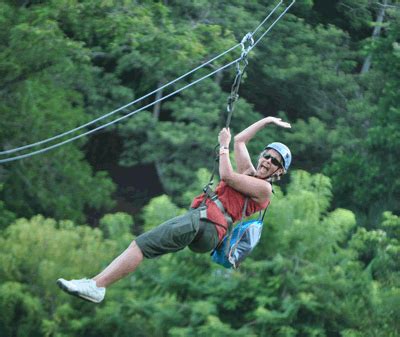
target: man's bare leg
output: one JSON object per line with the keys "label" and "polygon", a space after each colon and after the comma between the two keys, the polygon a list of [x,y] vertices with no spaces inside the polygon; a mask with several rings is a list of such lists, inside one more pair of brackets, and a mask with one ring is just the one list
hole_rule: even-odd
{"label": "man's bare leg", "polygon": [[113,283],[119,280],[135,270],[140,263],[141,263],[143,259],[143,255],[141,250],[137,245],[135,241],[133,241],[126,250],[109,264],[100,274],[96,275],[93,279],[98,287],[107,287]]}

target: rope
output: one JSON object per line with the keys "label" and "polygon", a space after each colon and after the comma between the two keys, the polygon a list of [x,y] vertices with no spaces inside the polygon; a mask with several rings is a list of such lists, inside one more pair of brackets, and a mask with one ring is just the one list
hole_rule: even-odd
{"label": "rope", "polygon": [[[252,35],[259,30],[277,9],[282,4],[282,0],[278,4],[254,31],[253,33],[249,33],[242,39],[241,43],[234,46],[210,60],[195,68],[183,75],[144,96],[87,123],[65,132],[37,142],[12,149],[0,151],[0,155],[9,154],[49,142],[62,137],[79,130],[110,116],[115,113],[124,109],[175,83],[230,52],[239,46],[242,46],[242,53],[241,57],[194,81],[175,91],[170,94],[110,122],[81,134],[39,150],[34,151],[21,155],[0,159],[0,164],[9,162],[29,157],[38,154],[43,153],[73,141],[116,123],[166,99],[182,91],[224,69],[225,69],[236,63],[238,69],[228,102],[228,116],[226,125],[229,126],[230,120],[232,115],[234,102],[238,99],[237,93],[239,89],[240,81],[244,70],[247,65],[247,55],[260,41],[282,17],[294,3],[297,0],[294,0],[286,9],[268,28],[254,44]],[[243,69],[240,70],[240,61],[244,61]],[[244,44],[250,42],[250,46],[246,48]]]}
{"label": "rope", "polygon": [[[238,93],[240,86],[241,80],[245,69],[248,64],[247,55],[249,49],[254,42],[251,34],[247,34],[242,40],[241,44],[242,46],[242,54],[240,59],[236,63],[236,75],[233,81],[230,94],[228,98],[228,103],[226,109],[228,113],[225,123],[225,127],[229,128],[232,116],[234,109],[234,105],[239,97]],[[217,165],[219,162],[219,155],[218,151],[219,145],[218,143],[214,148],[214,153],[215,157],[213,163],[213,167],[209,181],[203,188],[205,196],[202,202],[203,207],[205,204],[207,199],[212,197],[211,196],[215,194],[212,190],[212,186],[214,183],[214,177],[217,170]],[[245,42],[250,41],[250,46],[246,48]],[[240,63],[244,63],[242,69]]]}
{"label": "rope", "polygon": [[[227,111],[228,113],[225,125],[226,128],[229,128],[230,123],[232,116],[235,102],[237,101],[239,97],[238,93],[240,86],[241,80],[245,70],[248,64],[247,55],[272,28],[286,13],[295,2],[297,0],[293,0],[292,2],[278,17],[266,30],[256,42],[254,42],[253,37],[254,33],[262,26],[282,3],[282,0],[278,4],[273,10],[263,21],[255,30],[253,33],[249,33],[243,38],[241,42],[242,50],[241,60],[240,60],[243,64],[243,68],[240,68],[240,62],[237,62],[237,73],[232,85],[231,93],[228,99]],[[214,194],[211,187],[214,183],[214,177],[217,169],[217,165],[219,162],[219,156],[218,151],[219,143],[214,148],[215,160],[214,160],[212,172],[208,183],[203,187],[203,191],[205,194],[203,201],[204,205],[206,201],[210,196]],[[246,43],[250,44],[246,47]]]}

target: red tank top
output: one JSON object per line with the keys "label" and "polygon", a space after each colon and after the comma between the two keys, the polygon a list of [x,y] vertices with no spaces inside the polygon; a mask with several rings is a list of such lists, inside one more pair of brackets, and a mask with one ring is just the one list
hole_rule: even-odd
{"label": "red tank top", "polygon": [[[225,209],[232,219],[235,222],[241,219],[246,196],[232,188],[223,181],[221,181],[216,188],[215,192]],[[216,226],[216,227],[220,241],[225,236],[228,225],[226,220],[223,214],[217,206],[212,200],[208,199],[206,200],[207,210],[207,216],[208,220],[221,226]],[[267,208],[270,202],[269,200],[262,204],[256,203],[253,199],[249,198],[246,211],[246,216],[249,216],[254,213]],[[192,208],[198,208],[203,200],[204,198],[204,193],[194,198],[191,205]]]}

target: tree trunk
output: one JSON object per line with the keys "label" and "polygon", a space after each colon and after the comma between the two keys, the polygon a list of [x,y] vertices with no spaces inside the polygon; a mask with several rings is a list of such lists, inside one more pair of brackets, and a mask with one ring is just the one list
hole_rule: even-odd
{"label": "tree trunk", "polygon": [[223,71],[220,71],[216,73],[215,78],[215,83],[219,85],[220,85],[221,82],[223,77]]}
{"label": "tree trunk", "polygon": [[[159,180],[164,191],[164,192],[168,194],[169,192],[164,181],[163,172],[162,174],[161,162],[157,161],[154,163]],[[153,112],[154,124],[156,124],[159,120],[161,108],[161,102],[159,102],[155,104],[153,108]],[[160,100],[163,96],[163,90],[160,90],[156,92],[155,101]],[[157,89],[161,87],[163,83],[160,81],[157,86]]]}
{"label": "tree trunk", "polygon": [[[161,102],[159,102],[155,104],[153,108],[153,116],[156,122],[157,121],[159,120],[159,118],[161,107]],[[156,101],[162,98],[163,96],[163,90],[158,90],[156,94],[155,101]],[[159,88],[162,86],[162,82],[160,81],[158,84],[157,88]]]}
{"label": "tree trunk", "polygon": [[[372,35],[372,39],[375,39],[380,36],[383,20],[384,20],[385,12],[388,0],[384,0],[382,5],[380,9],[379,10],[375,26]],[[371,64],[372,54],[368,55],[364,61],[361,71],[361,74],[367,73],[369,71]]]}

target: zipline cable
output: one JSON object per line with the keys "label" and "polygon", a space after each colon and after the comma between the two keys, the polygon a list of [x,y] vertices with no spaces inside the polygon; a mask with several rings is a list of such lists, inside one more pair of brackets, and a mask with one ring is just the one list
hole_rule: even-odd
{"label": "zipline cable", "polygon": [[[47,143],[72,133],[80,130],[97,122],[114,114],[138,102],[175,83],[214,61],[230,52],[238,47],[241,44],[237,44],[231,48],[201,65],[193,69],[185,74],[166,84],[147,94],[142,97],[135,100],[89,122],[68,131],[40,141],[34,143],[19,147],[7,150],[0,151],[0,155],[10,154],[16,152]],[[277,9],[281,5],[283,0],[281,0],[265,19],[261,22],[257,28],[253,31],[252,35],[254,35],[265,23]]]}
{"label": "zipline cable", "polygon": [[16,152],[17,152],[33,147],[44,144],[62,137],[87,127],[120,111],[132,105],[137,103],[154,94],[161,90],[162,90],[184,78],[188,76],[198,70],[211,63],[235,49],[241,44],[239,43],[217,56],[195,68],[185,74],[147,94],[114,110],[91,121],[87,123],[65,132],[43,140],[30,144],[7,150],[0,151],[0,155],[10,154]]}
{"label": "zipline cable", "polygon": [[250,46],[248,51],[250,52],[261,40],[273,27],[287,12],[292,6],[295,2],[297,0],[293,0],[289,6],[287,7],[286,8],[278,17],[266,30],[257,40],[252,46]]}
{"label": "zipline cable", "polygon": [[0,163],[4,163],[21,159],[25,158],[41,153],[43,153],[68,143],[92,133],[109,126],[133,115],[170,97],[190,87],[222,70],[231,66],[240,60],[242,58],[237,58],[237,59],[225,65],[202,77],[163,97],[136,110],[131,112],[112,121],[96,128],[63,141],[36,151],[30,152],[26,154],[16,156],[3,159],[0,159]]}
{"label": "zipline cable", "polygon": [[[278,4],[254,31],[253,33],[249,33],[243,38],[242,42],[232,47],[226,51],[172,81],[153,91],[140,98],[125,105],[92,121],[82,125],[76,128],[63,133],[41,141],[16,148],[0,152],[0,155],[12,153],[46,143],[59,138],[88,126],[138,102],[163,89],[173,84],[228,53],[237,48],[240,44],[242,47],[242,56],[193,82],[188,84],[181,88],[155,101],[110,122],[78,135],[61,142],[52,145],[39,150],[16,156],[3,159],[0,159],[0,164],[25,158],[48,151],[97,131],[120,121],[176,94],[207,78],[220,71],[227,68],[243,59],[249,53],[283,16],[295,2],[294,0],[284,11],[267,29],[255,43],[253,42],[252,37],[280,6],[282,4],[282,0]],[[245,49],[244,41],[249,39],[249,35],[252,41],[250,46]]]}
{"label": "zipline cable", "polygon": [[253,35],[257,34],[256,33],[265,23],[271,16],[280,6],[282,4],[283,0],[280,0],[280,1],[276,6],[270,13],[257,27],[251,34]]}
{"label": "zipline cable", "polygon": [[[239,43],[225,51],[204,63],[198,66],[181,76],[154,90],[149,93],[114,110],[91,121],[72,129],[62,133],[37,142],[18,147],[11,149],[0,151],[0,155],[4,155],[13,153],[17,152],[50,142],[75,132],[87,127],[116,113],[131,106],[160,91],[188,76],[200,69],[206,66],[232,51],[242,44]],[[275,11],[279,8],[283,1],[281,0],[276,6],[269,14],[257,27],[252,33],[253,36],[268,20]]]}

